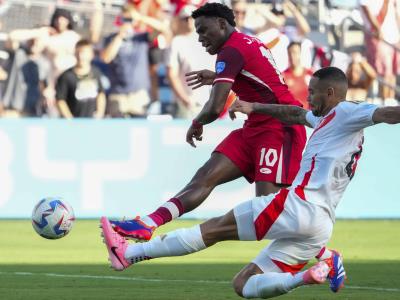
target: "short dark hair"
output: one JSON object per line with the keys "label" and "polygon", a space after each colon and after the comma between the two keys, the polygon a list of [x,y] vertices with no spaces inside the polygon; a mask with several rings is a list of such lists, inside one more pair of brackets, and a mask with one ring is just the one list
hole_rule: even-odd
{"label": "short dark hair", "polygon": [[336,67],[328,66],[330,67],[325,67],[320,69],[313,73],[313,77],[315,77],[321,80],[334,81],[339,83],[346,82],[347,84],[347,78],[344,72],[338,68]]}
{"label": "short dark hair", "polygon": [[61,16],[66,18],[69,22],[67,27],[69,30],[73,30],[74,29],[74,25],[72,16],[70,12],[70,11],[67,10],[62,8],[56,8],[51,18],[50,25],[51,27],[55,28],[55,24],[58,17],[59,18]]}
{"label": "short dark hair", "polygon": [[330,67],[325,67],[320,69],[313,73],[313,77],[317,78],[321,81],[328,83],[326,84],[331,84],[337,88],[339,93],[344,95],[341,96],[345,97],[348,86],[348,81],[346,76],[344,72],[338,68],[336,67],[328,66]]}
{"label": "short dark hair", "polygon": [[209,17],[217,17],[225,19],[230,25],[234,27],[236,26],[235,19],[232,9],[231,10],[228,6],[218,3],[206,3],[206,4],[197,9],[198,10],[193,11],[191,16],[195,19],[202,16]]}
{"label": "short dark hair", "polygon": [[88,46],[92,47],[92,43],[87,39],[82,39],[78,41],[75,45],[75,49],[77,49],[83,47]]}

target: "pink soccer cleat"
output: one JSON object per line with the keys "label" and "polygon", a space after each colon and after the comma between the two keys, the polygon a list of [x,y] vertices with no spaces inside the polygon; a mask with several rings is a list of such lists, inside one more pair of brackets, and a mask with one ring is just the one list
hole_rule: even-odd
{"label": "pink soccer cleat", "polygon": [[316,264],[303,273],[303,280],[305,284],[321,284],[325,282],[329,273],[331,269],[326,262],[322,261]]}
{"label": "pink soccer cleat", "polygon": [[106,245],[109,255],[109,259],[111,263],[111,266],[114,270],[121,271],[132,265],[125,259],[124,254],[128,246],[128,242],[124,238],[114,231],[108,219],[103,216],[100,220],[102,230],[102,234],[104,238],[104,242]]}

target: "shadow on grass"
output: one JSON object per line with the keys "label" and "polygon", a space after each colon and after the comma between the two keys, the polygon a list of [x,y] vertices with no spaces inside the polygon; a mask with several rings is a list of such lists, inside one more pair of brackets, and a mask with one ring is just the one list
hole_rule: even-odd
{"label": "shadow on grass", "polygon": [[[142,263],[122,272],[111,271],[107,265],[0,265],[0,299],[142,299],[146,300],[151,299],[240,299],[234,293],[230,282],[232,278],[244,265],[238,264],[198,264]],[[280,299],[394,299],[400,299],[400,261],[379,261],[363,262],[347,261],[346,266],[348,277],[348,287],[341,292],[340,297],[330,292],[326,285],[299,289]],[[381,289],[395,289],[390,291]]]}

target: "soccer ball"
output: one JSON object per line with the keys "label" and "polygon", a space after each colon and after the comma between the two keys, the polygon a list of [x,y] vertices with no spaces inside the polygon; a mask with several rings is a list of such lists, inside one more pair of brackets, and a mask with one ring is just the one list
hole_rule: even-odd
{"label": "soccer ball", "polygon": [[32,225],[36,232],[41,236],[48,239],[58,239],[63,237],[69,233],[72,228],[75,219],[73,210],[71,206],[66,202],[60,198],[49,197],[41,200],[38,203],[34,208],[32,214]]}

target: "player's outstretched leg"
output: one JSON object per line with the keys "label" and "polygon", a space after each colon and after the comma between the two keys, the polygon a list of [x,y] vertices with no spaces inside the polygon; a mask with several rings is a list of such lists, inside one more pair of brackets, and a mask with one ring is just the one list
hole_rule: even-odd
{"label": "player's outstretched leg", "polygon": [[324,247],[316,257],[320,261],[324,261],[330,266],[331,270],[328,275],[328,277],[330,284],[330,288],[333,292],[337,293],[340,289],[344,287],[344,283],[346,278],[346,273],[344,268],[342,255],[338,251],[334,250],[330,250]]}
{"label": "player's outstretched leg", "polygon": [[242,176],[240,169],[229,159],[221,153],[213,153],[208,161],[199,169],[195,175],[182,191],[180,191],[177,195],[166,202],[152,213],[142,218],[136,217],[135,219],[123,221],[110,221],[115,231],[126,238],[145,241],[150,240],[153,233],[156,228],[194,209],[204,201],[215,187],[221,184],[238,178]]}
{"label": "player's outstretched leg", "polygon": [[112,268],[116,270],[122,270],[133,264],[145,260],[162,257],[177,256],[185,255],[202,250],[220,241],[227,240],[238,240],[236,223],[232,210],[222,217],[210,219],[202,224],[187,228],[179,229],[156,237],[150,241],[143,243],[139,243],[129,244],[126,240],[113,230],[110,223],[105,216],[101,218],[101,225],[104,238],[109,254]]}
{"label": "player's outstretched leg", "polygon": [[[255,298],[270,298],[285,294],[294,289],[300,286],[315,284],[321,284],[325,282],[330,269],[326,262],[322,261],[316,264],[307,270],[293,275],[289,273],[268,272],[264,273],[251,275],[245,281],[241,277],[241,273],[245,274],[247,270],[243,270],[235,277],[234,284],[235,291],[241,296],[248,299]],[[254,264],[249,264],[247,268],[259,268]]]}

